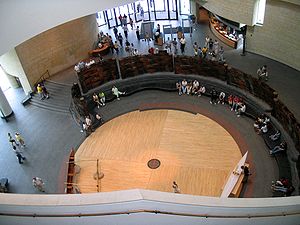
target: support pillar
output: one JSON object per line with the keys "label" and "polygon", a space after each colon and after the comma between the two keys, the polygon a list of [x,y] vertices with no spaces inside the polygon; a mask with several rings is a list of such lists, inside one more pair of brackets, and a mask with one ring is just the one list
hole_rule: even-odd
{"label": "support pillar", "polygon": [[7,100],[6,97],[3,92],[1,88],[0,89],[0,114],[1,118],[6,118],[13,114],[13,113],[12,109]]}

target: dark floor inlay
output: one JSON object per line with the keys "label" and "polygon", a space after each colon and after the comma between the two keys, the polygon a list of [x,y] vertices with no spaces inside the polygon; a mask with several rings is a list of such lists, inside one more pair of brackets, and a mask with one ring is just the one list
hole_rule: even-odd
{"label": "dark floor inlay", "polygon": [[152,159],[150,160],[149,160],[147,164],[150,169],[157,169],[160,165],[161,164],[159,160],[157,159]]}

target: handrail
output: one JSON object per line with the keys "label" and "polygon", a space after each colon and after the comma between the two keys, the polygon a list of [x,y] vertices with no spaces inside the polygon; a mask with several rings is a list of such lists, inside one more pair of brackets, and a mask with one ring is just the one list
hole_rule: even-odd
{"label": "handrail", "polygon": [[0,216],[4,216],[25,217],[37,217],[41,218],[44,217],[48,217],[52,218],[57,217],[61,218],[66,217],[89,217],[98,216],[96,217],[103,216],[122,215],[126,215],[142,213],[151,213],[156,214],[171,215],[175,216],[192,217],[214,218],[232,218],[236,219],[249,218],[247,219],[256,218],[275,217],[282,217],[294,215],[300,215],[300,211],[292,212],[271,213],[262,215],[257,215],[257,213],[244,215],[230,215],[230,216],[202,214],[184,213],[174,212],[164,211],[154,210],[141,209],[137,210],[133,210],[116,212],[102,213],[88,213],[66,214],[37,214],[35,213],[31,214],[23,213],[25,214],[13,213],[0,213]]}
{"label": "handrail", "polygon": [[[51,76],[50,75],[48,68],[39,78],[36,82],[35,85],[36,87],[37,85],[37,84],[42,82]],[[47,76],[45,76],[46,73]]]}

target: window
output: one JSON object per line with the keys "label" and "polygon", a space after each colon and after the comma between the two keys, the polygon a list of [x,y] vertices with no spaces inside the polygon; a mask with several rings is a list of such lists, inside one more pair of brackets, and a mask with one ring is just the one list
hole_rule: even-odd
{"label": "window", "polygon": [[266,0],[256,0],[254,8],[253,23],[254,24],[259,25],[263,25],[265,12]]}

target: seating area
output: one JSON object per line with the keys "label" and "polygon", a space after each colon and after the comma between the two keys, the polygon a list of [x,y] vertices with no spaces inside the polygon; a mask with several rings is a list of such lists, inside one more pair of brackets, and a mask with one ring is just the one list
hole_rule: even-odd
{"label": "seating area", "polygon": [[[216,90],[218,94],[222,92],[226,95],[224,102],[228,103],[228,99],[229,95],[238,96],[246,106],[245,116],[254,119],[264,113],[270,113],[280,122],[284,120],[286,127],[290,122],[290,118],[294,117],[283,104],[277,99],[278,95],[277,92],[264,83],[255,78],[236,69],[232,68],[225,64],[221,64],[189,56],[172,56],[163,51],[156,55],[149,55],[128,57],[117,61],[114,59],[98,63],[96,67],[116,68],[114,74],[110,79],[106,79],[106,74],[103,69],[97,69],[96,71],[92,68],[86,68],[85,74],[92,79],[84,79],[85,76],[81,71],[78,75],[83,93],[85,112],[89,112],[93,119],[97,113],[96,106],[92,98],[93,92],[105,92],[106,102],[114,101],[115,97],[111,90],[112,86],[117,86],[119,90],[125,93],[124,96],[129,96],[140,91],[149,90],[177,91],[176,81],[186,79],[190,82],[195,80],[204,85],[206,90],[202,95],[210,97],[213,90]],[[291,178],[291,173],[287,157],[281,154],[275,156],[279,167],[280,175]],[[289,124],[293,128],[286,130],[290,133],[300,132],[299,125],[297,128],[296,124]],[[263,135],[270,148],[278,142],[272,143]],[[93,84],[92,78],[96,73],[97,80],[97,85]],[[297,147],[299,148],[297,136],[293,135]],[[270,129],[269,137],[275,129]],[[261,102],[257,98],[263,99]],[[82,114],[82,117],[87,116]]]}

